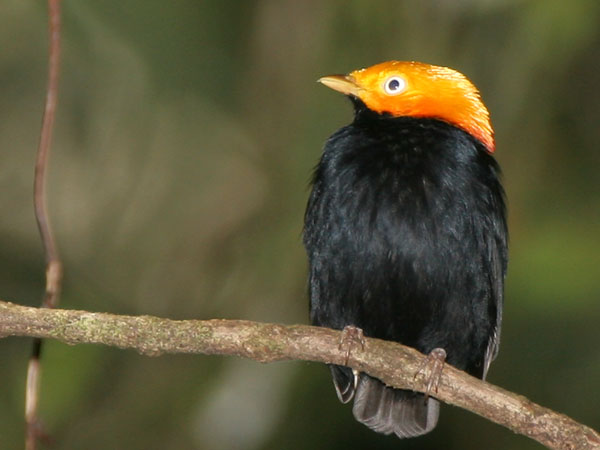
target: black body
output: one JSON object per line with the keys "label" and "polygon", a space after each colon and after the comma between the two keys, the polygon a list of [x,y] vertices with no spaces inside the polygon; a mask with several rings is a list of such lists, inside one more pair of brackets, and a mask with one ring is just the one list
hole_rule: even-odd
{"label": "black body", "polygon": [[[304,243],[309,257],[310,316],[312,324],[339,329],[351,324],[361,328],[367,336],[400,342],[425,353],[441,346],[447,353],[447,363],[483,379],[498,347],[503,297],[503,286],[507,262],[507,237],[504,200],[497,163],[478,140],[459,128],[437,119],[379,115],[369,110],[358,100],[353,98],[356,111],[354,122],[338,131],[327,141],[322,158],[314,173],[313,186],[305,217]],[[347,402],[355,395],[353,412],[357,419],[377,431],[402,437],[416,436],[430,431],[437,422],[439,406],[435,399],[425,400],[423,395],[384,387],[382,383],[364,374],[356,375],[347,367],[331,366],[340,401]]]}

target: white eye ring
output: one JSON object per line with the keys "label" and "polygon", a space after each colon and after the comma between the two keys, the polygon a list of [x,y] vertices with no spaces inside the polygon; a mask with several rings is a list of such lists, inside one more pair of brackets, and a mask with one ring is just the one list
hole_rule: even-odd
{"label": "white eye ring", "polygon": [[407,88],[407,83],[405,79],[399,76],[391,76],[385,80],[383,87],[386,94],[391,95],[397,95],[403,92]]}

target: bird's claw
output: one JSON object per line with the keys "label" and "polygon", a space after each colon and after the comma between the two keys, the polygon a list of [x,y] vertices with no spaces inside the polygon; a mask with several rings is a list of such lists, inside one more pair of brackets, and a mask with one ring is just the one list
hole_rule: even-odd
{"label": "bird's claw", "polygon": [[427,385],[426,383],[425,398],[427,399],[433,390],[437,393],[440,382],[443,369],[447,354],[443,348],[434,348],[427,356],[427,358],[423,361],[418,370],[414,375],[413,380],[420,374],[424,372],[427,367],[429,373],[423,375],[426,377]]}
{"label": "bird's claw", "polygon": [[351,351],[357,343],[360,345],[361,350],[364,350],[365,346],[365,341],[364,334],[362,329],[352,325],[348,325],[343,328],[338,347],[339,351],[345,348],[345,356],[344,365],[347,367]]}

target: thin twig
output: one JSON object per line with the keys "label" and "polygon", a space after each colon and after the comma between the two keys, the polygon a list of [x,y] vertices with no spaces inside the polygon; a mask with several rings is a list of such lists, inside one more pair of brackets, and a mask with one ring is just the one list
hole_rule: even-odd
{"label": "thin twig", "polygon": [[[62,276],[62,266],[47,211],[46,179],[58,93],[59,64],[60,60],[60,27],[61,23],[60,6],[60,0],[48,0],[49,38],[49,54],[47,91],[34,176],[34,206],[36,219],[45,253],[46,261],[46,284],[42,307],[53,308],[57,306],[59,299]],[[34,339],[32,355],[28,365],[25,402],[26,439],[25,448],[29,450],[35,449],[40,430],[38,415],[39,384],[40,374],[40,358],[42,347],[42,339]]]}
{"label": "thin twig", "polygon": [[49,52],[47,92],[35,169],[34,190],[34,200],[35,214],[45,253],[48,267],[46,293],[44,305],[48,307],[55,306],[58,294],[58,287],[56,283],[56,270],[52,266],[60,263],[58,251],[53,235],[47,211],[46,181],[49,156],[58,95],[58,85],[60,54],[60,0],[48,0],[49,14]]}
{"label": "thin twig", "polygon": [[[0,336],[31,336],[56,339],[70,344],[93,343],[135,350],[143,354],[155,356],[164,353],[190,353],[237,356],[264,362],[287,360],[303,360],[344,365],[347,351],[339,348],[340,332],[324,328],[298,325],[289,326],[234,320],[188,320],[178,321],[147,316],[126,316],[82,311],[38,309],[0,302]],[[439,386],[434,396],[442,401],[476,413],[515,432],[529,437],[552,449],[567,450],[600,450],[600,435],[593,430],[567,417],[536,404],[523,397],[473,377],[445,364]],[[427,389],[427,376],[415,376],[426,357],[415,350],[395,343],[366,337],[364,349],[357,346],[350,354],[348,366],[376,377],[391,386],[423,392]]]}

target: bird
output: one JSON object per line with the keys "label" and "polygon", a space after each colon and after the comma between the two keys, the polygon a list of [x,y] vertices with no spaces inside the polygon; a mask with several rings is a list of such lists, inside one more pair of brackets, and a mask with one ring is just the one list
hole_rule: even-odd
{"label": "bird", "polygon": [[[412,61],[388,61],[342,75],[323,76],[318,82],[349,97],[354,108],[354,120],[334,133],[327,141],[311,179],[312,188],[304,216],[303,241],[308,257],[308,283],[311,324],[341,330],[357,330],[367,336],[398,342],[429,355],[441,357],[445,362],[483,380],[498,352],[508,257],[508,237],[505,200],[500,168],[494,157],[495,141],[489,113],[475,85],[463,74],[450,68]],[[387,386],[378,379],[344,366],[329,365],[340,402],[353,401],[352,411],[355,419],[375,431],[408,439],[434,430],[439,418],[439,401],[431,396]]]}

